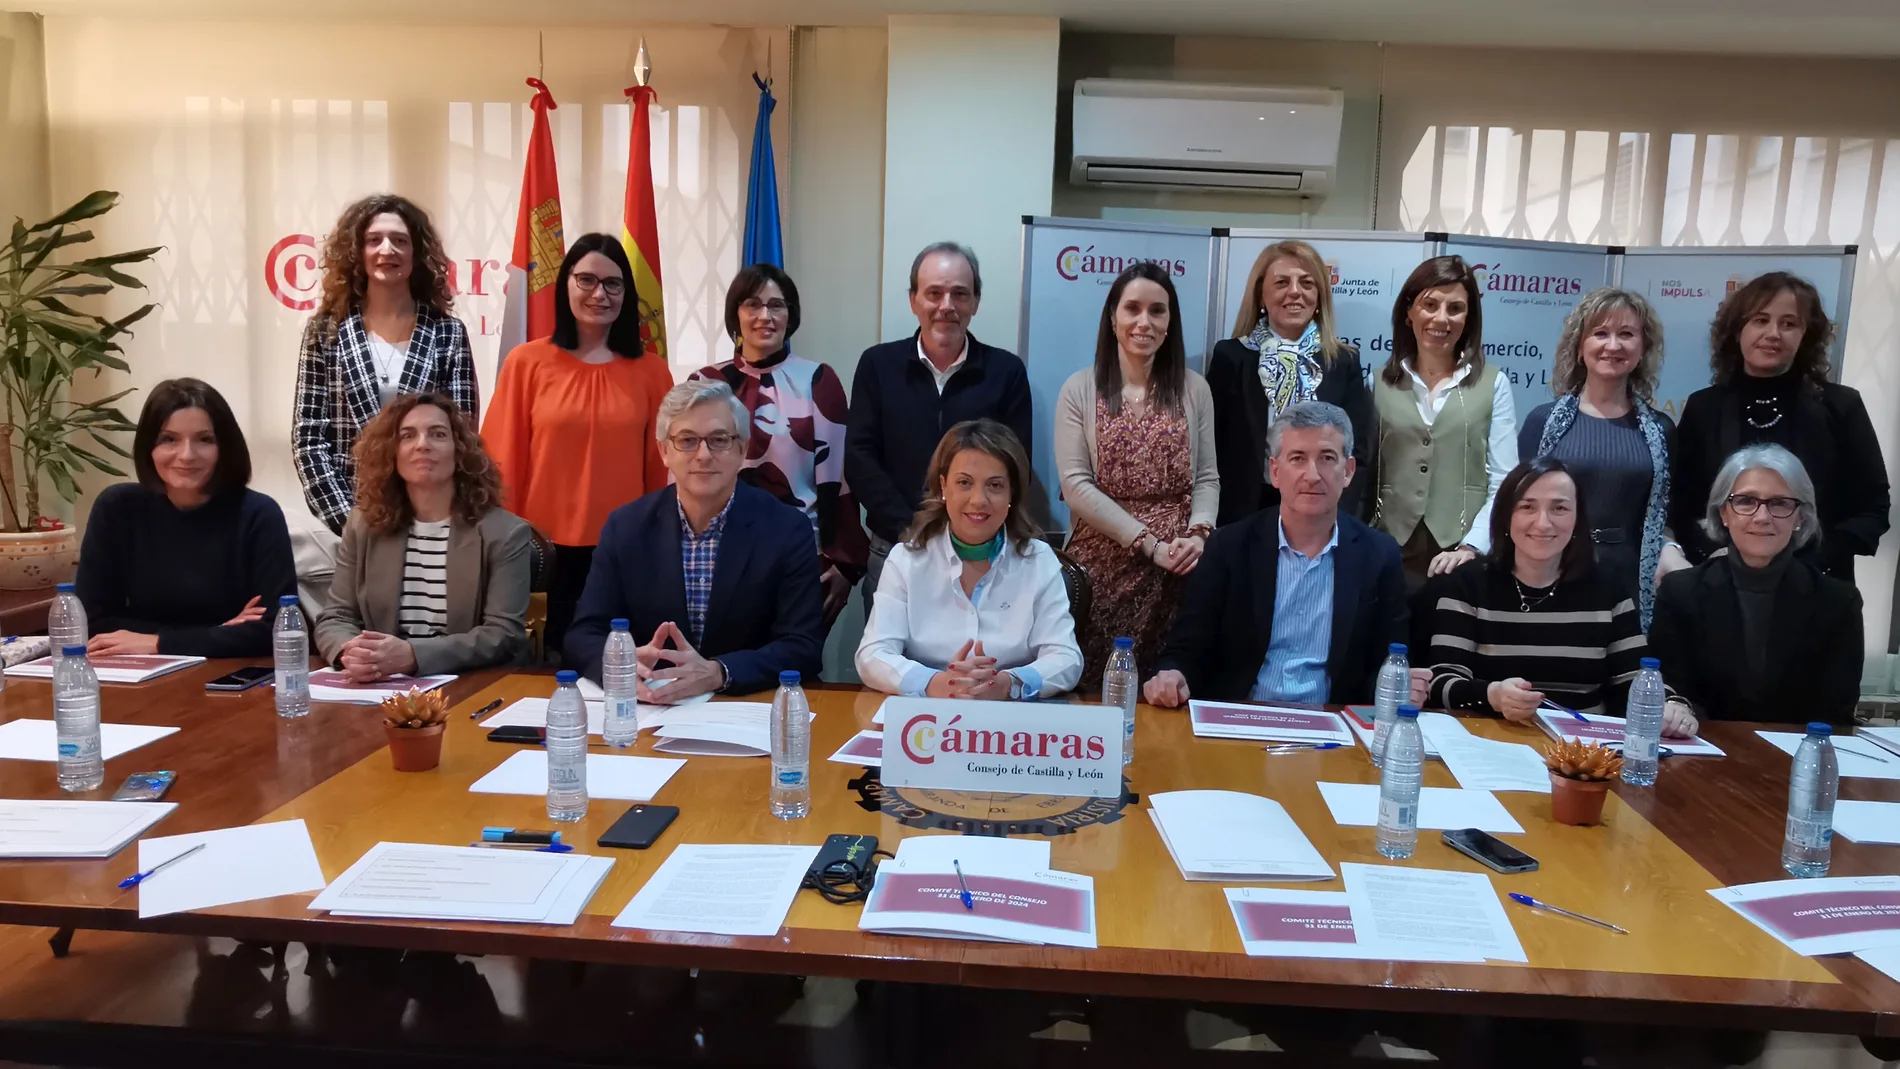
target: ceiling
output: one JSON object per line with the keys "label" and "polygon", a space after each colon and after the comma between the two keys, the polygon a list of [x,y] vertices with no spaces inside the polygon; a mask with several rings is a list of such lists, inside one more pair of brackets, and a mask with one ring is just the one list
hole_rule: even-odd
{"label": "ceiling", "polygon": [[1502,0],[1112,0],[317,0],[0,0],[0,5],[64,14],[253,20],[450,22],[547,26],[655,22],[744,25],[876,25],[892,14],[1057,16],[1066,29],[1180,35],[1210,34],[1443,45],[1453,44],[1775,55],[1900,56],[1900,0]]}

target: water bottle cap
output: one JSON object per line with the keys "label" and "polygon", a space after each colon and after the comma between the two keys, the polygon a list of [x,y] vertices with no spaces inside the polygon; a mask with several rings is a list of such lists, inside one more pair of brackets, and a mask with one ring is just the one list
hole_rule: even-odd
{"label": "water bottle cap", "polygon": [[573,685],[578,683],[578,673],[571,670],[562,670],[557,672],[555,678],[558,685]]}
{"label": "water bottle cap", "polygon": [[63,657],[84,657],[87,648],[82,644],[62,646],[61,653]]}
{"label": "water bottle cap", "polygon": [[71,593],[75,591],[75,584],[72,582],[61,582],[56,584],[56,593]]}
{"label": "water bottle cap", "polygon": [[1401,705],[1397,711],[1397,715],[1402,718],[1416,718],[1420,715],[1420,711],[1416,706],[1408,705]]}
{"label": "water bottle cap", "polygon": [[610,626],[613,631],[630,631],[630,621],[626,618],[615,618],[610,621]]}
{"label": "water bottle cap", "polygon": [[784,670],[779,673],[779,682],[781,686],[798,686],[801,682],[801,676],[800,672],[793,670]]}
{"label": "water bottle cap", "polygon": [[291,607],[298,605],[298,597],[295,595],[281,595],[278,603],[280,607]]}
{"label": "water bottle cap", "polygon": [[1115,649],[1132,649],[1133,643],[1132,637],[1124,636],[1115,637],[1114,643]]}
{"label": "water bottle cap", "polygon": [[1388,653],[1392,655],[1405,656],[1408,652],[1408,648],[1405,643],[1390,643]]}
{"label": "water bottle cap", "polygon": [[1647,670],[1660,670],[1660,662],[1658,658],[1652,657],[1644,657],[1640,659],[1640,668]]}
{"label": "water bottle cap", "polygon": [[1830,724],[1823,722],[1812,722],[1807,725],[1807,735],[1811,737],[1821,737],[1823,738],[1831,736],[1832,729]]}

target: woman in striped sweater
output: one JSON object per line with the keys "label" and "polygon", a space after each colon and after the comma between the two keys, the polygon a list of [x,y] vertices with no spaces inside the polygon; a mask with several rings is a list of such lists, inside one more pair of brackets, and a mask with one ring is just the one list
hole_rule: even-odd
{"label": "woman in striped sweater", "polygon": [[[1422,603],[1432,674],[1428,702],[1443,708],[1498,713],[1511,720],[1529,720],[1546,702],[1581,711],[1621,715],[1629,687],[1647,651],[1635,601],[1594,570],[1588,522],[1575,482],[1559,460],[1547,456],[1518,464],[1501,483],[1491,521],[1491,551],[1431,583]],[[1696,724],[1685,703],[1671,698],[1665,711],[1665,735],[1692,734]]]}

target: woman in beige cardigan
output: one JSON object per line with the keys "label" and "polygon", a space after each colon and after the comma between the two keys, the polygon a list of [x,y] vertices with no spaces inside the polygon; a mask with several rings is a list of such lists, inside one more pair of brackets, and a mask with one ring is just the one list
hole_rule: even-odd
{"label": "woman in beige cardigan", "polygon": [[1054,449],[1064,497],[1073,519],[1068,551],[1090,575],[1094,592],[1093,612],[1080,623],[1085,666],[1080,688],[1097,687],[1116,637],[1133,638],[1138,669],[1151,666],[1171,625],[1189,573],[1196,567],[1216,518],[1220,489],[1216,463],[1211,394],[1203,377],[1187,369],[1178,299],[1166,268],[1142,262],[1125,270],[1111,287],[1100,321],[1094,366],[1067,379],[1056,404]]}
{"label": "woman in beige cardigan", "polygon": [[532,532],[525,522],[499,507],[501,478],[467,419],[453,403],[438,395],[416,394],[394,400],[366,425],[354,444],[357,502],[344,528],[328,605],[316,622],[315,642],[323,658],[361,683],[394,676],[450,673],[526,662],[530,650],[524,623],[529,598]]}

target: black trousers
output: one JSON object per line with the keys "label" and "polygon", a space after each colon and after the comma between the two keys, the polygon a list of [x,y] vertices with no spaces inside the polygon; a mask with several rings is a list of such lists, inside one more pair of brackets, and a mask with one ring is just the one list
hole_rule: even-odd
{"label": "black trousers", "polygon": [[572,622],[578,602],[584,589],[595,550],[594,546],[566,546],[555,544],[554,549],[554,566],[547,593],[546,648],[555,654],[558,664],[579,670],[579,666],[566,664],[563,652],[564,638]]}

